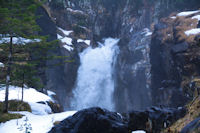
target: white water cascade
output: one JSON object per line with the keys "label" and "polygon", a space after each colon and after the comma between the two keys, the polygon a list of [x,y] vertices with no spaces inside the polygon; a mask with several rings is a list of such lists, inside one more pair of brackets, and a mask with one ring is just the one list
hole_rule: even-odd
{"label": "white water cascade", "polygon": [[90,107],[96,107],[96,106],[104,108],[111,110],[114,110],[113,95],[114,91],[113,70],[113,66],[114,60],[118,52],[118,46],[116,45],[120,39],[106,38],[104,44],[102,44],[97,48],[93,49],[90,47],[85,50],[81,53],[80,54],[80,58],[81,64],[78,70],[78,76],[76,86],[73,91],[74,96],[71,101],[71,108],[77,110],[78,110]]}

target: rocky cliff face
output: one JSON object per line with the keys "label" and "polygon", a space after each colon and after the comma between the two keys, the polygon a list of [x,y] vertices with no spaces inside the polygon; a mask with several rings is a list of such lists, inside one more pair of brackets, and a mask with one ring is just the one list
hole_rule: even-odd
{"label": "rocky cliff face", "polygon": [[[58,28],[57,32],[61,37],[61,41],[66,37],[71,39],[70,44],[67,42],[63,42],[60,46],[59,50],[62,55],[71,57],[69,59],[74,61],[71,63],[66,63],[58,70],[56,72],[60,72],[58,80],[54,80],[55,73],[52,69],[52,76],[47,76],[48,78],[49,88],[55,88],[59,97],[65,97],[60,100],[64,103],[66,108],[69,106],[69,97],[76,81],[78,67],[80,62],[78,54],[85,48],[88,47],[86,40],[95,48],[98,44],[97,42],[102,40],[102,38],[111,37],[120,38],[119,46],[120,52],[116,60],[115,67],[115,88],[114,99],[117,111],[141,110],[152,104],[165,104],[166,99],[156,97],[164,92],[159,91],[162,86],[166,84],[175,88],[180,88],[181,83],[183,76],[179,74],[179,71],[175,70],[177,65],[181,66],[180,53],[181,50],[188,47],[189,42],[181,41],[177,41],[177,38],[169,43],[164,38],[167,36],[161,35],[160,31],[169,28],[173,30],[173,23],[168,27],[168,19],[160,22],[160,18],[169,15],[171,12],[189,9],[194,9],[198,7],[197,1],[193,1],[189,4],[183,4],[185,2],[156,0],[157,1],[147,0],[99,0],[95,1],[91,0],[51,0],[44,5],[50,16],[57,26],[62,28],[68,31],[72,30],[73,32],[69,34],[65,34],[60,30]],[[169,105],[180,105],[180,103],[175,103],[173,99]],[[175,45],[174,53],[171,53],[171,47]],[[172,36],[178,36],[178,35],[174,30]],[[151,40],[151,32],[154,31],[152,41]],[[176,90],[171,94],[180,94]],[[180,22],[176,21],[177,28]],[[177,52],[179,56],[175,58]],[[184,43],[182,48],[181,43]],[[66,45],[68,49],[65,49]],[[69,50],[70,46],[72,50]]]}
{"label": "rocky cliff face", "polygon": [[182,106],[188,100],[195,96],[195,90],[199,91],[198,90],[199,74],[199,53],[196,51],[199,51],[199,19],[198,17],[200,13],[199,10],[195,12],[184,12],[177,14],[173,14],[170,16],[161,20],[160,23],[155,26],[154,32],[152,36],[151,47],[150,46],[151,52],[150,56],[152,68],[151,70],[152,78],[152,83],[151,85],[154,103],[164,105],[173,106],[177,107],[178,106]]}

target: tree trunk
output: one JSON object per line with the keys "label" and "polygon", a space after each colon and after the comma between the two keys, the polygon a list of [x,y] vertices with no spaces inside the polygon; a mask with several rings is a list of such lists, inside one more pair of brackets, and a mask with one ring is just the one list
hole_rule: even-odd
{"label": "tree trunk", "polygon": [[22,79],[23,77],[22,86],[22,97],[21,101],[23,102],[24,94],[24,79],[25,75],[23,70],[23,74],[22,77],[23,75]]}
{"label": "tree trunk", "polygon": [[11,72],[12,58],[12,47],[13,43],[12,45],[13,41],[13,37],[11,35],[10,40],[9,50],[8,61],[7,73],[6,80],[6,86],[5,99],[3,112],[6,113],[8,112],[8,99],[9,91],[10,77]]}

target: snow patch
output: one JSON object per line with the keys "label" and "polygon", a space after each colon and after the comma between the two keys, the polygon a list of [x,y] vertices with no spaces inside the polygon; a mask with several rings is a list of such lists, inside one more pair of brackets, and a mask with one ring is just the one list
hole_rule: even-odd
{"label": "snow patch", "polygon": [[69,51],[72,51],[74,48],[70,46],[66,45],[63,45],[63,47]]}
{"label": "snow patch", "polygon": [[197,28],[193,29],[185,31],[185,33],[187,36],[199,34],[200,32],[200,28]]}
{"label": "snow patch", "polygon": [[71,12],[76,13],[84,14],[84,12],[79,10],[74,10],[70,8],[67,8],[67,11]]}
{"label": "snow patch", "polygon": [[63,29],[59,27],[58,28],[59,30],[63,32],[66,36],[68,36],[74,31],[70,30],[68,31]]}
{"label": "snow patch", "polygon": [[198,19],[196,20],[200,21],[200,15],[195,15],[197,16],[193,16],[192,19]]}
{"label": "snow patch", "polygon": [[69,45],[72,45],[72,38],[66,37],[65,37],[61,39],[61,42]]}
{"label": "snow patch", "polygon": [[77,41],[78,43],[83,42],[87,44],[88,45],[90,45],[90,42],[92,41],[88,40],[78,39]]}
{"label": "snow patch", "polygon": [[0,63],[0,67],[4,67],[4,65],[1,61]]}
{"label": "snow patch", "polygon": [[169,17],[172,19],[176,19],[176,16],[171,16],[173,17]]}
{"label": "snow patch", "polygon": [[31,108],[33,114],[38,115],[46,115],[52,113],[52,112],[51,108],[46,104],[48,103],[43,104],[39,103],[36,103],[28,102]]}
{"label": "snow patch", "polygon": [[144,36],[151,36],[152,34],[153,33],[149,30],[151,29],[145,28],[144,28],[142,33],[146,35]]}
{"label": "snow patch", "polygon": [[70,45],[73,45],[72,42],[73,41],[72,38],[68,37],[62,37],[61,35],[57,34],[57,38],[63,43]]}
{"label": "snow patch", "polygon": [[[42,101],[53,101],[50,97],[32,88],[24,88],[24,101],[27,102],[31,102],[36,103]],[[11,86],[9,86],[9,100],[21,100],[22,91],[21,87]],[[5,96],[5,87],[1,87],[3,88],[0,88],[0,101],[4,101],[5,99],[4,100]]]}
{"label": "snow patch", "polygon": [[129,32],[131,33],[133,31],[133,27],[132,26]]}
{"label": "snow patch", "polygon": [[57,34],[57,37],[60,41],[63,37],[61,35]]}
{"label": "snow patch", "polygon": [[186,16],[194,14],[200,12],[199,10],[195,11],[187,11],[178,13],[177,16]]}
{"label": "snow patch", "polygon": [[[13,41],[12,39],[14,45],[15,44],[20,44],[24,45],[28,43],[34,43],[42,41],[39,39],[28,39],[21,37],[13,37]],[[5,43],[9,43],[10,41],[10,37],[4,37],[0,39],[0,44]]]}
{"label": "snow patch", "polygon": [[28,123],[31,124],[32,129],[31,132],[32,133],[45,133],[49,132],[54,125],[52,124],[57,121],[61,121],[65,119],[70,116],[71,116],[77,112],[75,111],[70,111],[66,112],[60,113],[46,115],[40,116],[42,115],[35,115],[29,112],[16,112],[14,113],[19,113],[25,116],[17,120],[18,119],[8,121],[5,123],[1,123],[0,126],[0,132],[3,133],[21,133],[23,132],[18,129],[21,125],[23,126],[26,119],[26,118],[28,119]]}
{"label": "snow patch", "polygon": [[139,131],[132,131],[132,133],[146,133],[146,132],[142,130],[137,130]]}
{"label": "snow patch", "polygon": [[47,95],[50,96],[56,95],[56,93],[52,91],[48,90],[47,91]]}

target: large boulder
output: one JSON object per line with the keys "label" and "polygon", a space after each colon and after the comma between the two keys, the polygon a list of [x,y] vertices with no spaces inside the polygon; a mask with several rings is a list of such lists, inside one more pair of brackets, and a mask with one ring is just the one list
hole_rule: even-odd
{"label": "large boulder", "polygon": [[178,108],[180,109],[157,107],[152,107],[144,111],[133,111],[127,114],[124,114],[123,116],[118,113],[108,111],[104,109],[98,108],[91,108],[82,110],[78,112],[72,116],[67,118],[54,127],[53,127],[49,133],[128,133],[132,131],[139,130],[143,130],[149,132],[159,132],[163,129],[167,127],[180,118],[184,116],[186,112],[186,108]]}
{"label": "large boulder", "polygon": [[163,129],[167,127],[179,119],[183,117],[186,113],[186,109],[184,108],[175,109],[175,108],[156,107],[152,107],[143,112],[134,111],[129,113],[129,121],[128,123],[129,131],[140,130],[144,130],[148,132],[155,132],[155,133],[159,132]]}
{"label": "large boulder", "polygon": [[78,112],[71,117],[69,117],[61,122],[59,124],[52,128],[52,130],[48,133],[128,133],[128,128],[127,123],[119,114],[114,112],[110,112],[106,110],[99,108],[88,108],[90,109],[85,109]]}

